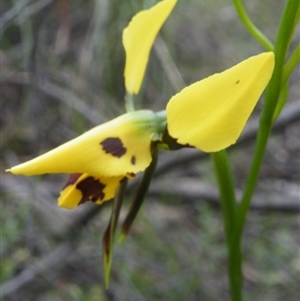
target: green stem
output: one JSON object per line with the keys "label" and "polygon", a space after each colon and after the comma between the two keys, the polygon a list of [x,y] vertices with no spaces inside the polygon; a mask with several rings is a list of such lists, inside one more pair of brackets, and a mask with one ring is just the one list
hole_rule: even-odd
{"label": "green stem", "polygon": [[108,225],[104,233],[102,243],[102,255],[104,274],[105,288],[109,288],[109,281],[112,263],[115,235],[117,223],[119,218],[120,210],[122,206],[123,199],[125,192],[127,184],[127,178],[124,178],[121,183],[116,197],[114,201],[113,208],[110,220]]}
{"label": "green stem", "polygon": [[233,0],[234,5],[239,16],[242,22],[251,35],[267,50],[269,51],[273,51],[274,46],[268,38],[254,25],[249,17],[246,12],[241,0]]}
{"label": "green stem", "polygon": [[256,185],[260,169],[263,159],[269,135],[271,130],[273,114],[276,107],[281,90],[283,67],[293,31],[295,19],[297,15],[297,10],[298,0],[288,0],[283,13],[279,28],[274,51],[275,53],[275,66],[274,71],[266,92],[264,105],[260,120],[260,124],[252,163],[240,205],[238,209],[235,231],[232,243],[232,250],[237,249],[241,242],[241,238],[245,221],[250,204]]}
{"label": "green stem", "polygon": [[227,241],[229,241],[234,228],[235,219],[236,215],[236,201],[234,189],[233,178],[231,169],[227,154],[225,150],[222,151],[211,153],[212,163],[213,161],[215,175],[217,180],[220,194],[222,211],[223,212],[224,226]]}
{"label": "green stem", "polygon": [[228,269],[229,268],[230,291],[231,299],[233,301],[239,301],[243,300],[243,283],[242,262],[242,256],[241,245],[239,244],[239,245],[234,247],[233,249],[231,245],[229,251],[228,255],[229,263]]}
{"label": "green stem", "polygon": [[274,123],[277,119],[285,105],[288,97],[289,91],[289,86],[287,82],[283,87],[282,85],[281,91],[276,107],[273,115],[272,124],[274,124]]}
{"label": "green stem", "polygon": [[284,85],[285,84],[292,73],[297,65],[299,64],[300,60],[300,44],[298,44],[298,45],[292,54],[284,67],[282,78],[282,85]]}
{"label": "green stem", "polygon": [[135,111],[135,107],[134,103],[133,96],[132,94],[126,93],[125,98],[125,106],[126,112],[131,112]]}
{"label": "green stem", "polygon": [[282,110],[287,100],[288,96],[289,89],[288,80],[290,76],[296,67],[299,63],[300,59],[300,45],[298,45],[294,51],[285,65],[283,69],[281,84],[281,92],[280,94],[278,103],[277,103],[273,117],[273,123],[276,121]]}
{"label": "green stem", "polygon": [[133,222],[135,219],[145,198],[156,168],[157,163],[158,159],[158,150],[156,146],[153,146],[152,159],[152,161],[145,171],[143,176],[136,191],[130,206],[129,211],[124,221],[122,226],[121,233],[118,240],[119,243],[122,243],[128,234]]}
{"label": "green stem", "polygon": [[226,236],[226,240],[228,251],[228,273],[229,277],[230,287],[231,296],[233,301],[238,301],[242,300],[242,287],[243,283],[242,274],[242,259],[240,247],[233,249],[231,247],[231,241],[235,226],[237,207],[234,188],[234,184],[232,172],[229,160],[225,150],[223,150],[215,153],[211,153],[211,156],[214,167],[214,171],[217,179],[220,195],[221,205],[223,216],[224,227]]}

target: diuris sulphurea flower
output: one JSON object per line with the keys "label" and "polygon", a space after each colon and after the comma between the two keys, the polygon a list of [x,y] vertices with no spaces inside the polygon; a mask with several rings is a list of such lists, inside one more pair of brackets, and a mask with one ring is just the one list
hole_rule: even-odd
{"label": "diuris sulphurea flower", "polygon": [[99,204],[112,198],[121,180],[126,177],[131,177],[138,172],[145,170],[151,162],[151,142],[168,143],[162,138],[166,125],[169,136],[182,146],[195,147],[205,152],[214,152],[226,148],[236,142],[259,98],[271,76],[274,64],[274,53],[264,53],[252,57],[223,72],[211,76],[187,87],[171,98],[167,106],[166,112],[155,113],[148,110],[144,110],[127,113],[97,127],[43,155],[7,170],[15,174],[29,175],[51,173],[72,173],[81,174],[69,181],[62,193],[59,202],[60,206],[70,208],[89,200]]}
{"label": "diuris sulphurea flower", "polygon": [[[129,112],[94,128],[78,137],[38,157],[7,170],[14,174],[31,175],[50,173],[67,173],[71,175],[59,198],[59,205],[68,208],[72,208],[89,201],[99,204],[113,198],[120,183],[124,179],[134,177],[136,173],[143,171],[148,168],[152,160],[152,149],[162,145],[166,148],[173,149],[172,142],[181,147],[187,146],[197,148],[205,152],[215,152],[228,147],[236,142],[257,102],[264,89],[268,83],[274,69],[274,54],[270,51],[249,58],[231,68],[190,85],[171,98],[167,105],[166,111],[155,113],[149,110],[144,110]],[[154,6],[135,15],[123,33],[123,42],[126,54],[125,76],[125,87],[128,93],[132,95],[139,92],[149,57],[150,51],[157,33],[176,4],[176,0],[164,0]]]}
{"label": "diuris sulphurea flower", "polygon": [[205,152],[216,152],[228,147],[236,142],[261,95],[271,77],[274,66],[274,53],[268,52],[253,56],[226,70],[199,81],[185,88],[170,99],[165,110],[157,113],[147,110],[134,111],[133,96],[139,93],[155,37],[176,4],[177,0],[163,0],[149,9],[137,13],[123,32],[123,41],[126,57],[124,76],[126,92],[125,96],[127,113],[94,128],[74,139],[36,158],[6,170],[14,174],[27,176],[50,173],[65,173],[70,174],[67,184],[63,187],[58,200],[59,206],[70,209],[86,202],[99,204],[114,198],[110,221],[103,235],[102,250],[105,283],[108,288],[111,267],[115,233],[127,181],[140,172],[144,173],[136,190],[121,230],[120,241],[125,238],[138,212],[145,197],[156,167],[159,148],[174,150],[184,147],[194,147]]}

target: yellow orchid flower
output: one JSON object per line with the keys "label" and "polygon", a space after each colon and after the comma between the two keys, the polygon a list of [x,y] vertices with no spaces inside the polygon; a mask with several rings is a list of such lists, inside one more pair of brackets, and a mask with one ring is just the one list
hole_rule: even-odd
{"label": "yellow orchid flower", "polygon": [[[236,141],[259,98],[270,78],[274,67],[274,54],[270,52],[252,57],[221,73],[213,75],[187,87],[170,99],[166,111],[157,113],[147,110],[130,112],[94,128],[80,136],[38,157],[7,170],[14,174],[31,175],[50,173],[70,173],[71,175],[59,198],[59,205],[68,208],[72,208],[88,201],[99,204],[114,197],[117,188],[123,179],[133,177],[137,173],[146,169],[152,161],[151,146],[155,140],[157,145],[167,144],[171,150],[173,141],[180,146],[191,146],[207,152],[212,152],[224,149]],[[151,47],[159,29],[176,4],[176,0],[164,0],[151,8],[137,14],[124,31],[123,40],[126,53],[125,82],[127,92],[134,94],[138,93],[143,78]]]}
{"label": "yellow orchid flower", "polygon": [[168,133],[178,144],[192,146],[206,152],[212,152],[224,149],[236,141],[272,74],[274,63],[274,54],[270,52],[254,56],[221,73],[213,75],[187,87],[170,99],[166,112],[155,113],[148,110],[137,111],[125,114],[108,122],[96,127],[80,136],[34,159],[7,170],[15,174],[32,175],[51,173],[71,173],[82,174],[78,176],[72,176],[63,190],[59,199],[59,205],[64,207],[71,208],[90,200],[98,204],[112,198],[121,180],[126,177],[131,177],[138,172],[143,171],[148,167],[152,159],[151,152],[151,141],[161,141],[168,144],[162,137],[167,122]]}
{"label": "yellow orchid flower", "polygon": [[137,94],[139,92],[149,58],[150,51],[158,32],[176,4],[177,0],[165,0],[158,3],[149,9],[141,11],[134,16],[128,26],[123,32],[123,43],[126,54],[126,61],[124,73],[125,81],[125,87],[128,93],[133,94]]}
{"label": "yellow orchid flower", "polygon": [[[156,113],[146,110],[129,112],[94,128],[74,139],[36,158],[8,169],[13,174],[27,176],[50,173],[64,173],[71,174],[58,199],[59,206],[70,209],[86,202],[101,204],[115,197],[111,218],[104,234],[102,243],[105,283],[108,287],[116,228],[128,177],[133,178],[137,172],[145,171],[131,203],[121,231],[121,241],[126,236],[139,210],[147,192],[157,164],[158,148],[175,149],[183,147],[194,147],[206,152],[216,152],[234,144],[240,135],[249,117],[270,79],[274,69],[274,53],[266,52],[249,58],[231,68],[190,85],[172,97],[167,105],[166,111]],[[137,13],[123,32],[123,43],[126,55],[126,61],[124,73],[126,93],[125,100],[132,100],[134,95],[139,93],[149,58],[150,51],[158,32],[174,7],[178,0],[163,0],[149,9]],[[133,111],[134,107],[129,101],[126,107]],[[116,190],[120,187],[116,197]]]}
{"label": "yellow orchid flower", "polygon": [[274,64],[274,52],[267,52],[249,58],[219,74],[215,74],[207,78],[193,84],[185,88],[180,92],[171,98],[167,106],[167,126],[169,135],[176,139],[178,144],[193,146],[205,152],[215,152],[226,148],[236,142],[259,98],[269,81],[273,72]]}

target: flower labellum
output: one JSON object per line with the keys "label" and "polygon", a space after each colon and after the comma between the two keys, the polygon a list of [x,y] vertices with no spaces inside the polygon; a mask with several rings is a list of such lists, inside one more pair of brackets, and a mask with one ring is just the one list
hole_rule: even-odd
{"label": "flower labellum", "polygon": [[90,201],[96,204],[101,204],[105,201],[111,200],[115,196],[116,190],[124,177],[112,177],[108,178],[102,177],[101,180],[87,174],[71,174],[67,183],[62,190],[60,194],[58,201],[58,205],[65,208],[70,209],[78,206],[86,202]]}

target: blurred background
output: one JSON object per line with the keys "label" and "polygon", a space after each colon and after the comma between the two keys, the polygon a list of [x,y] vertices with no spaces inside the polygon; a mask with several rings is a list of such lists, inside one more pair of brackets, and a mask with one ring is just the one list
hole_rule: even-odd
{"label": "blurred background", "polygon": [[[157,171],[146,200],[124,244],[116,244],[109,291],[104,289],[101,250],[102,236],[110,216],[112,202],[99,206],[87,204],[70,211],[57,207],[57,197],[66,180],[67,175],[48,175],[28,178],[5,173],[5,169],[45,152],[97,125],[124,113],[124,93],[123,72],[125,59],[122,44],[122,31],[135,13],[156,3],[154,0],[93,0],[89,1],[49,0],[2,0],[1,5],[1,95],[1,183],[1,283],[2,301],[25,301],[178,300],[229,300],[226,266],[226,250],[217,190],[211,164],[208,156],[192,149],[173,152],[161,152]],[[244,258],[245,300],[299,300],[300,261],[299,254],[299,186],[300,174],[299,67],[290,80],[289,100],[270,139],[258,186],[247,220],[243,242]],[[184,86],[227,68],[248,57],[264,50],[248,33],[240,22],[230,0],[201,1],[191,0],[179,0],[174,10],[163,27],[153,48],[142,90],[138,97],[138,108],[147,108],[156,111],[163,110],[171,96]],[[260,102],[238,143],[229,150],[238,196],[242,190],[251,161],[261,103]],[[274,42],[285,0],[245,1],[247,9],[255,24]],[[132,181],[121,215],[122,222],[136,181]],[[299,28],[291,48],[299,42]]]}

